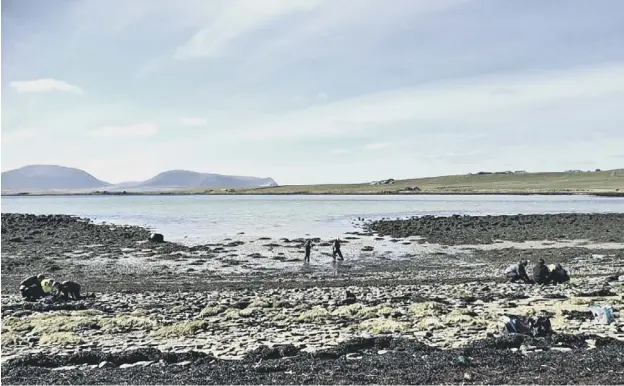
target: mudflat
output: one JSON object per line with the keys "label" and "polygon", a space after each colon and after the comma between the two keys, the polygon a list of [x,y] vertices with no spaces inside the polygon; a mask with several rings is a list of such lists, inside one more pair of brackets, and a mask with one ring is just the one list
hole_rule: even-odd
{"label": "mudflat", "polygon": [[[624,331],[619,309],[624,302],[624,214],[571,214],[479,217],[455,216],[369,222],[360,230],[344,237],[345,262],[331,263],[330,240],[315,239],[312,266],[303,265],[303,239],[248,239],[241,237],[201,246],[147,242],[150,231],[140,227],[99,224],[69,216],[45,216],[2,214],[2,381],[11,384],[42,383],[118,384],[253,383],[528,383],[622,383],[624,379]],[[61,280],[78,280],[85,290],[96,292],[96,299],[62,302],[23,302],[15,292],[20,280],[39,271]],[[505,266],[524,257],[534,261],[542,256],[549,263],[562,262],[574,279],[570,285],[540,286],[504,283],[500,279]],[[500,316],[509,314],[550,316],[555,333],[552,337],[540,339],[518,336],[500,336]],[[609,325],[594,324],[589,305],[613,305],[616,321]],[[395,252],[382,252],[380,243],[396,245]],[[345,301],[346,290],[356,295],[356,302]]]}

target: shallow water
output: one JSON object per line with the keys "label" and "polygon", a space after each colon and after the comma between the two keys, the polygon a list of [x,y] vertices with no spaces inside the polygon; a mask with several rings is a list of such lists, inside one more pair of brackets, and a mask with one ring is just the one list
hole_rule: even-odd
{"label": "shallow water", "polygon": [[559,213],[564,212],[624,213],[624,199],[581,196],[410,196],[296,196],[53,196],[43,197],[1,197],[1,212],[6,213],[64,214],[77,215],[99,221],[146,226],[164,234],[168,240],[194,244],[236,235],[243,231],[246,236],[278,238],[283,237],[294,238],[307,236],[326,238],[339,237],[346,232],[353,230],[359,216],[367,219],[404,217],[418,215],[443,215],[462,214],[475,215]]}

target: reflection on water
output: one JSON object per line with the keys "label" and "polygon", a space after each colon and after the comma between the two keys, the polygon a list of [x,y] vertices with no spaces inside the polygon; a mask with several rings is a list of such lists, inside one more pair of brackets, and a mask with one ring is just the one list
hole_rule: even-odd
{"label": "reflection on water", "polygon": [[340,263],[335,260],[334,259],[331,263],[332,270],[333,276],[338,276],[338,267]]}

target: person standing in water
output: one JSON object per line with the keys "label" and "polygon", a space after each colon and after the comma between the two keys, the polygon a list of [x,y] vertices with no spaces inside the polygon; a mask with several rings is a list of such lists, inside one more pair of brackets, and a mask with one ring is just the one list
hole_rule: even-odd
{"label": "person standing in water", "polygon": [[339,239],[336,239],[333,244],[333,259],[336,260],[336,256],[338,256],[340,261],[344,260],[341,250],[341,245]]}
{"label": "person standing in water", "polygon": [[309,263],[310,261],[310,257],[312,246],[310,238],[309,240],[308,238],[304,244],[305,252],[304,263]]}

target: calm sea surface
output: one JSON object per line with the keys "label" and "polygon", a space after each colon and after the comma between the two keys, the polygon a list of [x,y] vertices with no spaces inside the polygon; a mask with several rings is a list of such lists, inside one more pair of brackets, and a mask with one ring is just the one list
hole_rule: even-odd
{"label": "calm sea surface", "polygon": [[354,223],[359,216],[368,219],[387,217],[393,218],[420,215],[441,215],[464,214],[476,215],[578,212],[613,212],[624,213],[624,199],[580,196],[491,196],[125,196],[21,197],[1,197],[1,213],[71,214],[111,223],[141,225],[165,234],[166,239],[194,244],[220,237],[235,235],[242,231],[251,236],[284,237],[292,238],[303,237],[308,234],[314,237],[337,237],[354,228]]}

